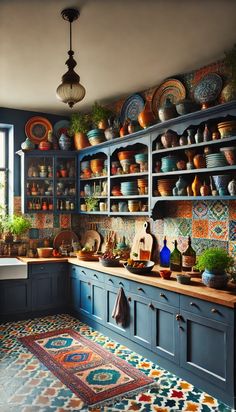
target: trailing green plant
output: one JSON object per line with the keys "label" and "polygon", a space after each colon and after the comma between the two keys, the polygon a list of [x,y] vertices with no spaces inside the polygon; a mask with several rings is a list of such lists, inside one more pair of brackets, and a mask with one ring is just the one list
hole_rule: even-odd
{"label": "trailing green plant", "polygon": [[234,261],[232,257],[227,253],[227,251],[221,248],[209,248],[200,254],[197,259],[197,263],[195,267],[200,270],[204,270],[206,269],[211,272],[221,272],[223,273],[233,265]]}
{"label": "trailing green plant", "polygon": [[102,106],[98,103],[95,101],[92,107],[91,118],[95,126],[98,126],[98,123],[102,120],[108,120],[108,118],[112,116],[112,111]]}
{"label": "trailing green plant", "polygon": [[76,113],[73,113],[71,116],[69,133],[71,134],[69,135],[73,135],[76,133],[80,132],[85,134],[89,131],[91,122],[90,117],[88,114],[84,114],[80,112]]}
{"label": "trailing green plant", "polygon": [[31,228],[31,224],[29,220],[25,217],[20,215],[16,215],[14,214],[12,215],[6,215],[4,218],[3,216],[2,225],[3,230],[5,233],[9,233],[13,235],[19,236],[23,234],[30,228]]}
{"label": "trailing green plant", "polygon": [[92,210],[96,208],[98,206],[99,200],[98,198],[93,196],[90,196],[85,198],[85,203],[87,207],[87,210]]}

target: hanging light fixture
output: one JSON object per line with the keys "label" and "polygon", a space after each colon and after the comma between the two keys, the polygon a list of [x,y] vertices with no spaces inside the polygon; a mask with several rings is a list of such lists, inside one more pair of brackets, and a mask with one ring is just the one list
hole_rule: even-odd
{"label": "hanging light fixture", "polygon": [[62,18],[70,23],[70,49],[68,52],[69,57],[65,63],[68,67],[68,71],[62,76],[62,82],[57,88],[56,92],[58,99],[67,104],[71,108],[77,103],[81,101],[84,97],[86,92],[84,87],[80,83],[80,77],[74,70],[77,64],[73,57],[74,53],[72,49],[72,22],[78,19],[80,14],[77,9],[67,8],[69,9],[64,9],[61,13]]}

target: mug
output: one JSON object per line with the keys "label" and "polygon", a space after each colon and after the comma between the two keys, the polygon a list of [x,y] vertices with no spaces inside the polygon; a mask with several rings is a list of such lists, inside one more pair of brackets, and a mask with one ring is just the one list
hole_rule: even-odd
{"label": "mug", "polygon": [[106,203],[104,202],[100,202],[99,204],[99,208],[101,212],[107,211],[106,210]]}

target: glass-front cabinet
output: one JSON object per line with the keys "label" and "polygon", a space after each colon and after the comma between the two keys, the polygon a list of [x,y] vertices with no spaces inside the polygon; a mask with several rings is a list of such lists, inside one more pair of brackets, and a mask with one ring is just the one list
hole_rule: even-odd
{"label": "glass-front cabinet", "polygon": [[23,213],[40,212],[66,212],[72,213],[77,211],[77,158],[75,153],[69,152],[64,153],[52,151],[46,153],[39,151],[23,152],[21,151],[17,152],[21,157],[21,193],[25,195],[22,196],[22,209]]}

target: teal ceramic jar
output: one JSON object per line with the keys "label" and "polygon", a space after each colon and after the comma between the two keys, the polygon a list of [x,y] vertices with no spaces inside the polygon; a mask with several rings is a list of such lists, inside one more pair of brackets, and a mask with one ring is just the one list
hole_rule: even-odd
{"label": "teal ceramic jar", "polygon": [[226,273],[224,272],[213,273],[205,269],[205,270],[202,274],[202,281],[206,286],[217,289],[224,289],[227,285],[228,281],[228,277]]}

